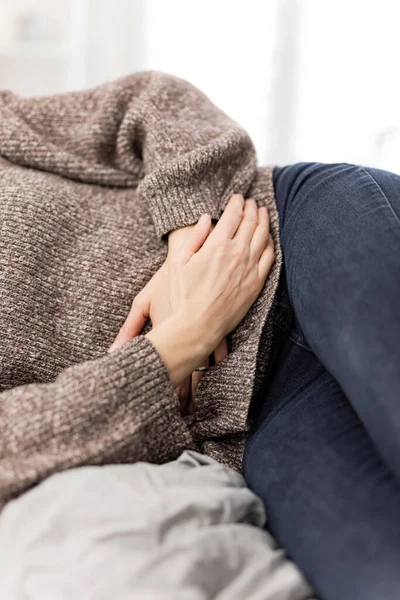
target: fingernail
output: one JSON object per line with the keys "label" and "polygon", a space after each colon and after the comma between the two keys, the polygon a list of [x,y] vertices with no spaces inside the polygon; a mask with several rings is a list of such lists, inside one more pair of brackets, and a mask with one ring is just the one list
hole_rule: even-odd
{"label": "fingernail", "polygon": [[210,216],[207,214],[203,214],[198,221],[198,224],[201,225],[205,223],[209,220]]}

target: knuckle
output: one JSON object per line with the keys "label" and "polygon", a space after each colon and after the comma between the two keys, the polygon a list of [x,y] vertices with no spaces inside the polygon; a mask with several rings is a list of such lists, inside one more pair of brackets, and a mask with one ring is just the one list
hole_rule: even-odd
{"label": "knuckle", "polygon": [[246,216],[246,220],[248,223],[249,224],[253,226],[253,227],[257,226],[258,222],[258,220],[257,216],[256,216],[252,214]]}
{"label": "knuckle", "polygon": [[245,216],[246,219],[253,222],[258,222],[258,212],[257,207],[255,203],[255,201],[249,201],[250,203],[246,205]]}
{"label": "knuckle", "polygon": [[232,215],[232,220],[235,222],[241,219],[243,215],[243,211],[239,208],[236,206],[232,208],[231,217]]}
{"label": "knuckle", "polygon": [[129,336],[130,334],[130,329],[129,325],[127,321],[125,321],[121,327],[119,333],[120,334],[123,336]]}
{"label": "knuckle", "polygon": [[236,266],[243,262],[245,260],[246,256],[246,249],[240,246],[238,246],[233,249],[231,256],[231,259],[232,263]]}
{"label": "knuckle", "polygon": [[214,244],[214,253],[219,257],[224,256],[227,250],[227,245],[226,241],[221,239],[222,240],[217,240]]}
{"label": "knuckle", "polygon": [[268,222],[262,221],[259,225],[259,227],[260,233],[266,237],[268,237],[269,236],[270,230]]}
{"label": "knuckle", "polygon": [[264,225],[259,225],[259,233],[262,239],[264,239],[267,243],[269,235],[269,230],[268,226]]}
{"label": "knuckle", "polygon": [[230,259],[230,263],[229,263],[231,272],[232,271],[235,271],[238,267],[240,264],[240,260],[236,255],[232,255]]}
{"label": "knuckle", "polygon": [[135,296],[132,302],[132,308],[137,309],[139,309],[142,305],[142,298],[140,294],[136,295],[138,296]]}
{"label": "knuckle", "polygon": [[273,248],[271,247],[270,246],[267,250],[267,253],[268,257],[272,263],[275,259],[275,252]]}
{"label": "knuckle", "polygon": [[139,313],[137,312],[143,313],[145,310],[148,302],[146,297],[144,295],[140,294],[133,299],[130,312],[129,317],[132,317],[134,313]]}
{"label": "knuckle", "polygon": [[236,246],[235,247],[232,252],[232,256],[237,258],[240,259],[244,258],[245,254],[245,248],[242,246],[238,246],[240,245]]}

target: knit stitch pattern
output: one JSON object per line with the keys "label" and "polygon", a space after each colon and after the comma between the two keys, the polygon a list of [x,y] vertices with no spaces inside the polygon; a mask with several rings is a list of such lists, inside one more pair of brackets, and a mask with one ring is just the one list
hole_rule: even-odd
{"label": "knit stitch pattern", "polygon": [[[5,90],[0,96],[0,507],[53,472],[82,465],[142,461],[161,463],[176,458],[184,449],[195,448],[239,470],[248,427],[248,407],[267,366],[272,334],[271,318],[282,261],[278,218],[272,182],[272,167],[257,168],[255,151],[248,134],[189,82],[158,72],[141,72],[89,90],[45,97],[23,98]],[[166,368],[152,343],[143,335],[152,327],[149,321],[140,335],[112,354],[106,352],[128,313],[133,299],[161,266],[167,255],[167,234],[172,230],[196,222],[204,212],[218,219],[233,192],[254,197],[259,205],[268,206],[277,257],[262,292],[242,322],[229,336],[230,353],[225,360],[206,371],[197,390],[195,414],[181,418],[178,399],[170,382]]]}

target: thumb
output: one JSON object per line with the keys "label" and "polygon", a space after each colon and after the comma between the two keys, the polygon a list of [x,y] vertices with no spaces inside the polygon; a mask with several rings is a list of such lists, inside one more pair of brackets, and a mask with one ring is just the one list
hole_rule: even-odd
{"label": "thumb", "polygon": [[182,245],[179,258],[186,264],[190,259],[201,247],[203,245],[209,234],[211,225],[211,217],[207,214],[203,214],[196,224],[191,233]]}
{"label": "thumb", "polygon": [[108,352],[112,352],[125,344],[138,335],[142,329],[148,318],[150,310],[150,300],[143,295],[138,294],[133,301],[129,314],[119,331],[118,334],[113,343],[108,350]]}

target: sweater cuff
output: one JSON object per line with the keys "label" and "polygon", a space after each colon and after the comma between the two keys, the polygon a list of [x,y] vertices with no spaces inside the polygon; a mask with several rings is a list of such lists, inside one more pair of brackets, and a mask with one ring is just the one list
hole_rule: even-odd
{"label": "sweater cuff", "polygon": [[177,458],[185,449],[195,449],[195,445],[186,423],[180,413],[179,400],[170,381],[168,371],[165,365],[152,342],[147,337],[140,335],[120,349],[110,354],[108,358],[117,361],[113,370],[113,382],[108,381],[112,388],[123,391],[127,410],[132,412],[132,419],[140,418],[142,423],[146,450],[144,460],[149,462],[162,463]]}
{"label": "sweater cuff", "polygon": [[231,195],[235,193],[246,194],[254,178],[256,163],[255,153],[250,138],[240,129],[204,146],[168,162],[146,175],[138,187],[138,193],[145,198],[158,235],[160,239],[172,230],[196,223],[203,214],[208,214],[213,219],[219,219]]}
{"label": "sweater cuff", "polygon": [[186,226],[195,224],[204,213],[210,215],[212,219],[219,220],[221,213],[219,206],[219,200],[221,200],[222,191],[212,192],[208,186],[204,186],[202,189],[197,185],[195,189],[191,186],[170,187],[161,181],[156,185],[154,185],[152,194],[148,194],[149,206],[158,237],[162,238],[171,231]]}

